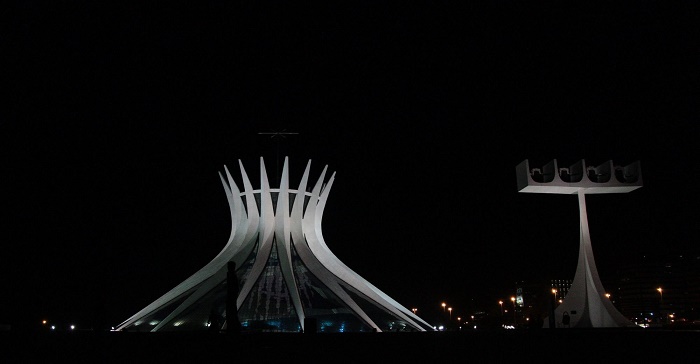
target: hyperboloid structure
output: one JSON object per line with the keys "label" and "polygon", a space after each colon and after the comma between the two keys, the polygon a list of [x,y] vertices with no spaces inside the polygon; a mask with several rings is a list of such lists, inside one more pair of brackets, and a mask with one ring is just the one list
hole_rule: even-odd
{"label": "hyperboloid structure", "polygon": [[[421,331],[433,331],[431,326],[342,263],[327,247],[322,234],[321,224],[324,208],[336,173],[324,182],[327,166],[323,170],[315,185],[309,186],[310,160],[297,188],[293,189],[289,183],[289,164],[285,157],[279,188],[270,188],[264,162],[260,157],[260,188],[254,189],[239,159],[243,188],[242,192],[225,166],[225,176],[220,175],[229,204],[232,222],[230,238],[221,252],[210,262],[194,274],[118,326],[117,331],[183,331],[214,330],[297,332],[308,330],[324,332]],[[227,275],[229,267],[234,267],[237,282],[228,282]],[[235,311],[236,316],[230,316],[228,311]],[[304,327],[310,322],[315,327]]]}
{"label": "hyperboloid structure", "polygon": [[528,160],[524,160],[516,168],[518,191],[525,193],[578,194],[580,225],[580,238],[578,264],[572,285],[562,303],[555,308],[554,319],[545,320],[544,327],[550,327],[550,321],[557,327],[585,328],[592,327],[635,327],[635,325],[618,311],[606,295],[596,267],[592,249],[585,200],[585,194],[627,193],[643,186],[639,160],[624,167],[614,165],[612,160],[597,166],[586,166],[585,160],[581,160],[571,166],[562,168],[558,167],[557,160],[552,160],[541,168],[530,168]]}

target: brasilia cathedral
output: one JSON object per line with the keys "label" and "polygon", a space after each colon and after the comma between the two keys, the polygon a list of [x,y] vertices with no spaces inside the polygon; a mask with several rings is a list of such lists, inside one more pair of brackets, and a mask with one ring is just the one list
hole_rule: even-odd
{"label": "brasilia cathedral", "polygon": [[[116,327],[115,331],[136,331],[147,332],[226,330],[233,327],[243,332],[302,332],[306,329],[321,332],[434,331],[433,327],[397,302],[349,268],[331,252],[323,238],[321,224],[324,208],[334,180],[335,173],[324,183],[327,165],[313,187],[309,186],[310,160],[297,189],[290,187],[288,158],[285,158],[279,188],[270,188],[263,159],[260,157],[260,188],[254,189],[240,160],[239,165],[243,183],[243,192],[235,183],[228,169],[224,165],[225,175],[220,175],[229,204],[232,222],[230,236],[226,245],[212,261],[181,283]],[[227,312],[235,310],[236,316],[227,317]],[[308,323],[313,323],[314,327],[304,327]]]}

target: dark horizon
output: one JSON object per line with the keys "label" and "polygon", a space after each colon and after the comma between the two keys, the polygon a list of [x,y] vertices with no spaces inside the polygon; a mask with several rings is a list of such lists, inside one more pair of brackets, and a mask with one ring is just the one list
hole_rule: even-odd
{"label": "dark horizon", "polygon": [[[467,5],[378,3],[307,5],[238,2],[193,5],[177,2],[159,8],[144,3],[113,5],[88,3],[50,4],[30,1],[15,5],[16,16],[2,29],[8,38],[11,82],[2,131],[6,171],[4,285],[10,296],[3,303],[0,323],[31,327],[43,318],[112,326],[120,323],[205,265],[225,246],[231,223],[225,195],[217,174],[226,165],[237,178],[239,158],[254,181],[261,156],[271,177],[278,161],[289,155],[292,184],[296,184],[310,158],[312,179],[326,166],[337,174],[324,216],[323,233],[331,251],[360,275],[421,317],[439,310],[443,300],[460,310],[498,309],[497,301],[513,296],[516,281],[534,282],[573,278],[578,252],[578,208],[575,196],[518,194],[514,167],[526,158],[536,167],[556,158],[565,166],[584,158],[590,164],[640,162],[645,186],[628,194],[586,196],[595,259],[604,284],[614,279],[618,268],[646,257],[699,256],[694,208],[700,201],[694,182],[699,178],[694,158],[699,132],[697,98],[697,5],[652,1],[630,6],[552,5],[505,2]],[[297,132],[280,141],[259,132]]]}

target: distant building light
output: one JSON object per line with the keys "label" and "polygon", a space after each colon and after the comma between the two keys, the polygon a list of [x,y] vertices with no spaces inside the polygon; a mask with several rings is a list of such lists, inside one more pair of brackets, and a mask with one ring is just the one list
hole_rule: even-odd
{"label": "distant building light", "polygon": [[75,325],[70,325],[70,329],[73,330],[75,329]]}

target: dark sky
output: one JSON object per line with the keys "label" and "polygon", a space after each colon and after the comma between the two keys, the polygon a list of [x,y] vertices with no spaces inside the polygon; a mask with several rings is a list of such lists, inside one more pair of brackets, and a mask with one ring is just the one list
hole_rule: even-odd
{"label": "dark sky", "polygon": [[[594,253],[601,276],[612,280],[618,266],[633,263],[645,255],[698,254],[698,166],[698,6],[692,2],[643,1],[624,6],[505,1],[455,5],[447,2],[336,1],[321,5],[285,1],[189,2],[61,2],[23,1],[7,10],[2,27],[6,82],[1,124],[3,166],[2,305],[0,321],[30,326],[43,317],[88,326],[96,322],[117,325],[206,264],[224,247],[230,231],[228,205],[217,174],[226,164],[238,178],[237,161],[241,159],[255,185],[262,156],[271,175],[284,156],[289,156],[295,185],[309,158],[314,181],[325,165],[337,173],[323,220],[323,232],[330,249],[346,264],[402,304],[428,314],[445,300],[459,312],[485,308],[513,294],[516,281],[536,282],[573,278],[578,251],[578,214],[576,196],[518,194],[514,167],[526,158],[536,167],[556,158],[565,166],[582,159],[594,165],[610,160],[622,166],[640,159],[645,187],[628,194],[587,197]],[[283,131],[300,133],[279,141],[257,133]]]}

